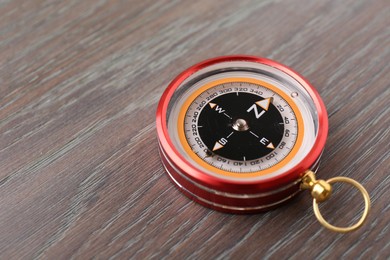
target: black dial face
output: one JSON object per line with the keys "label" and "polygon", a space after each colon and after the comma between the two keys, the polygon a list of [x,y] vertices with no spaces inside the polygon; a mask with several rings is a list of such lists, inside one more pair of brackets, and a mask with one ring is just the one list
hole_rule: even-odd
{"label": "black dial face", "polygon": [[251,160],[260,158],[272,152],[274,147],[280,144],[283,137],[284,131],[284,121],[279,111],[272,103],[273,97],[267,98],[261,97],[255,94],[235,92],[222,95],[212,100],[211,105],[206,105],[201,112],[198,120],[199,130],[199,135],[209,150],[209,153],[214,153],[228,159],[237,160]]}
{"label": "black dial face", "polygon": [[291,151],[296,152],[295,146],[298,134],[297,118],[293,109],[288,101],[288,97],[272,86],[268,87],[247,82],[229,82],[222,84],[212,85],[203,91],[192,94],[184,105],[185,109],[179,122],[179,132],[184,133],[181,137],[182,142],[188,144],[186,152],[196,161],[201,164],[206,163],[223,171],[236,172],[256,172],[268,169],[273,169],[287,157],[292,158]]}

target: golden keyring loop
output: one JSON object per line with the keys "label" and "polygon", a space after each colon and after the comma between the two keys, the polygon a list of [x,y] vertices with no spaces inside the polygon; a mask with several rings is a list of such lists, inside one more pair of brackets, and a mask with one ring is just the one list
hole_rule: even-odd
{"label": "golden keyring loop", "polygon": [[357,229],[362,226],[365,221],[367,218],[370,208],[370,198],[368,193],[364,187],[361,184],[351,178],[343,177],[338,176],[340,177],[335,177],[328,180],[326,182],[330,184],[333,183],[338,182],[342,182],[350,184],[359,190],[363,196],[365,204],[365,208],[361,217],[359,221],[355,224],[351,226],[347,227],[339,227],[329,224],[323,217],[320,212],[317,201],[314,197],[313,202],[313,207],[315,215],[320,223],[327,228],[333,231],[343,233],[349,232]]}

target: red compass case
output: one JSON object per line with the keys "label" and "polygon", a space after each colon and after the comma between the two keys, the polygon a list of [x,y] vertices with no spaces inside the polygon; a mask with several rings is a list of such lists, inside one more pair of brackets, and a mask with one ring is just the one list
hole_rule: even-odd
{"label": "red compass case", "polygon": [[184,194],[205,206],[222,211],[236,213],[258,212],[270,209],[290,199],[300,191],[302,177],[308,170],[316,171],[325,143],[328,131],[328,118],[324,104],[314,87],[300,75],[284,65],[268,59],[250,56],[224,56],[204,61],[195,65],[184,71],[172,81],[163,94],[157,109],[156,124],[161,158],[167,173]]}

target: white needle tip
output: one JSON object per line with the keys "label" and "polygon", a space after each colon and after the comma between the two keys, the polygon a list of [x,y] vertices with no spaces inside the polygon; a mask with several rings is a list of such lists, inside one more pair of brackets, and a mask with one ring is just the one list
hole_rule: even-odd
{"label": "white needle tip", "polygon": [[271,149],[275,149],[274,145],[273,145],[271,141],[266,147]]}
{"label": "white needle tip", "polygon": [[255,103],[262,108],[267,111],[269,107],[269,105],[272,101],[272,97],[268,98],[266,98]]}
{"label": "white needle tip", "polygon": [[222,145],[218,142],[216,142],[213,148],[213,151],[215,151],[222,148],[224,146]]}

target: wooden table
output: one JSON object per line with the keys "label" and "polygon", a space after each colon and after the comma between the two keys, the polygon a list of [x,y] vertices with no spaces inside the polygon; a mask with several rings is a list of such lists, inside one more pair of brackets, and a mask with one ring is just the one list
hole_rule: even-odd
{"label": "wooden table", "polygon": [[[386,0],[313,1],[309,0],[279,1],[232,0],[228,1],[140,1],[16,0],[0,2],[0,245],[1,259],[28,259],[32,258],[63,259],[75,258],[194,259],[263,259],[340,259],[385,259],[390,257],[390,161],[389,157],[390,99],[390,2]],[[155,131],[155,115],[157,102],[168,83],[184,69],[204,59],[227,54],[248,54],[267,57],[288,65],[304,75],[320,91],[329,112],[330,131],[319,174],[324,179],[339,175],[351,177],[362,183],[370,193],[373,205],[368,221],[362,229],[346,235],[328,232],[316,220],[312,212],[310,196],[305,192],[286,205],[267,213],[250,215],[223,214],[200,206],[181,194],[167,177],[160,162]],[[330,222],[342,225],[356,221],[362,208],[362,198],[357,192],[344,186],[336,187],[336,197],[322,208]]]}

